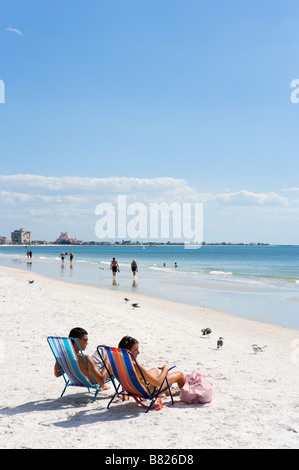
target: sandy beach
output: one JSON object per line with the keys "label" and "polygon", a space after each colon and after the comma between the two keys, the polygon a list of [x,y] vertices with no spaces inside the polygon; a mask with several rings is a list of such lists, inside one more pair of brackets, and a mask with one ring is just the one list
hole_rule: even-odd
{"label": "sandy beach", "polygon": [[[1,395],[0,412],[0,449],[45,448],[155,449],[248,448],[294,449],[299,447],[299,380],[298,376],[299,356],[299,331],[247,320],[202,307],[191,306],[140,295],[136,292],[130,300],[139,303],[140,309],[133,309],[130,302],[126,303],[122,292],[71,284],[24,271],[0,266],[0,308],[2,325],[0,339]],[[85,328],[90,336],[86,353],[91,355],[99,344],[115,346],[125,334],[138,338],[140,345],[139,362],[148,368],[165,364],[174,365],[186,374],[196,369],[215,385],[212,403],[204,405],[189,405],[180,401],[178,389],[174,388],[174,406],[168,398],[163,398],[163,410],[146,413],[132,400],[127,402],[115,401],[107,411],[107,406],[113,390],[103,391],[92,404],[92,394],[70,386],[62,399],[63,379],[54,377],[54,359],[46,339],[48,335],[67,336],[71,328],[79,326]],[[266,347],[262,353],[253,354],[252,343]],[[201,328],[212,328],[211,337],[202,337]],[[224,336],[224,348],[217,351],[217,339]]]}

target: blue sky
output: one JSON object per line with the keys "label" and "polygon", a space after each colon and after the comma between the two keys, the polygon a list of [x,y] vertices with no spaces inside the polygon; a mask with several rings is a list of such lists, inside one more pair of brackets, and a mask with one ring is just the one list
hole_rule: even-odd
{"label": "blue sky", "polygon": [[0,234],[8,236],[12,230],[21,226],[33,230],[33,238],[52,239],[67,230],[73,237],[94,240],[95,204],[115,200],[115,195],[125,193],[136,201],[200,201],[204,203],[204,238],[208,241],[263,241],[273,243],[299,243],[299,104],[291,101],[291,81],[299,77],[299,3],[294,0],[211,1],[143,0],[75,0],[2,0],[0,4],[0,79],[5,86],[5,102],[0,104]]}

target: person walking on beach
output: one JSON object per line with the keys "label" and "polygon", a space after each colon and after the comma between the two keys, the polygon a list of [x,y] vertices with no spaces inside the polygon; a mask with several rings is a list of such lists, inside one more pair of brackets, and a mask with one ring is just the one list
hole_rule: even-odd
{"label": "person walking on beach", "polygon": [[27,262],[28,264],[32,264],[32,250],[30,249],[29,251],[28,249],[26,254]]}
{"label": "person walking on beach", "polygon": [[70,262],[72,265],[73,257],[73,253],[71,252],[69,256],[70,258]]}
{"label": "person walking on beach", "polygon": [[65,252],[63,252],[65,251],[61,252],[60,257],[63,265],[65,257]]}
{"label": "person walking on beach", "polygon": [[115,279],[116,275],[117,272],[121,272],[120,271],[118,263],[114,257],[111,262],[110,269],[111,269],[113,274],[113,278]]}
{"label": "person walking on beach", "polygon": [[138,273],[138,267],[135,259],[133,259],[131,264],[131,268],[134,278],[136,274],[137,271]]}

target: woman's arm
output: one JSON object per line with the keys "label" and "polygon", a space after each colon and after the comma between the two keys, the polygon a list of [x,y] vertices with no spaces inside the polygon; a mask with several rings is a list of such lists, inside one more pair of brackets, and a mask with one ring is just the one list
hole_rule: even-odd
{"label": "woman's arm", "polygon": [[181,371],[171,372],[168,375],[167,374],[170,368],[169,366],[165,365],[161,368],[161,373],[156,369],[152,369],[148,371],[143,367],[139,365],[140,369],[141,369],[144,376],[145,380],[156,387],[160,387],[164,380],[167,375],[167,381],[169,385],[176,383],[181,390],[185,382],[185,376]]}
{"label": "woman's arm", "polygon": [[142,366],[139,364],[140,369],[142,372],[145,380],[152,385],[156,387],[160,387],[164,380],[167,374],[169,369],[169,365],[165,365],[161,368],[161,372],[160,372],[156,369],[147,370]]}

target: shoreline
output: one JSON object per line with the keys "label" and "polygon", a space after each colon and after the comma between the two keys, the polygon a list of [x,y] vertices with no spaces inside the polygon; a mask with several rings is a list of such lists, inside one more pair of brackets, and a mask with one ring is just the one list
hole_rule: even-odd
{"label": "shoreline", "polygon": [[[120,246],[119,251],[112,247],[80,247],[74,253],[73,264],[67,259],[65,263],[61,263],[58,247],[44,246],[33,251],[32,263],[26,264],[24,248],[2,249],[0,256],[0,265],[23,269],[28,272],[38,273],[54,279],[111,290],[121,290],[128,297],[137,293],[197,306],[203,306],[237,316],[299,330],[298,302],[293,300],[298,298],[299,280],[299,273],[292,256],[299,254],[297,250],[275,251],[275,247],[241,247],[241,255],[234,258],[240,248],[230,247],[228,256],[226,249],[207,247],[191,252],[171,245],[171,249],[160,247],[156,250],[143,247]],[[112,276],[109,268],[111,260],[116,254],[121,273],[116,276],[116,285],[112,286]],[[132,256],[137,259],[139,269],[134,284],[130,267]],[[268,249],[272,250],[268,256]]]}
{"label": "shoreline", "polygon": [[[262,325],[273,331],[277,329],[286,330],[299,334],[298,330],[294,328],[291,328],[260,320],[247,318],[230,313],[208,307],[185,303],[185,302],[176,301],[142,293],[136,291],[133,295],[134,301],[142,299],[156,307],[160,307],[163,303],[164,308],[172,309],[174,315],[178,314],[177,312],[177,308],[183,308],[187,309],[188,314],[192,311],[194,315],[195,313],[209,311],[211,317],[215,316],[220,321],[224,321],[230,319],[236,323],[240,320],[240,325],[247,323],[248,325],[252,325],[253,328],[257,328]],[[56,283],[64,285],[70,288],[83,289],[87,293],[89,289],[92,294],[102,293],[102,295],[115,296],[116,299],[124,300],[124,295],[128,294],[129,289],[123,289],[114,290],[114,288],[107,288],[94,286],[87,284],[67,281],[62,279],[58,279],[38,273],[29,272],[24,269],[4,266],[0,265],[0,272],[7,270],[8,273],[14,273],[15,272],[29,279],[29,274],[33,274],[37,278],[44,281]],[[217,290],[217,285],[211,282],[209,289]],[[163,283],[175,284],[175,282],[166,281],[163,281]],[[299,301],[299,298],[294,298],[293,301]]]}
{"label": "shoreline", "polygon": [[[42,243],[21,244],[3,243],[0,245],[5,247],[9,246],[32,247],[55,246],[67,248],[67,247],[88,246],[111,246],[115,247],[122,246],[131,246],[135,247],[146,246],[154,247],[165,246],[185,246],[185,243],[158,242],[154,243],[155,242],[131,243],[117,243],[113,242],[109,243],[104,243],[92,241],[74,244],[70,243],[60,244],[48,242]],[[197,247],[195,248],[206,246],[245,246],[260,247],[287,246],[299,246],[299,244],[275,244],[259,242],[253,243],[255,242],[249,243],[241,242],[237,243],[229,242],[218,242],[212,243],[204,242],[199,244],[187,244],[187,246]]]}
{"label": "shoreline", "polygon": [[[276,448],[298,448],[299,423],[297,406],[299,385],[298,370],[299,355],[293,347],[299,344],[298,331],[245,319],[210,309],[139,295],[133,299],[141,305],[137,310],[125,302],[123,293],[82,285],[77,285],[39,275],[30,276],[28,272],[14,268],[0,267],[0,299],[2,326],[0,337],[0,367],[5,380],[1,382],[0,435],[0,448],[74,448],[127,449]],[[49,335],[67,336],[71,328],[79,325],[88,331],[89,341],[86,352],[91,356],[99,344],[115,346],[123,336],[130,335],[138,339],[141,348],[138,362],[148,368],[161,367],[165,364],[174,365],[186,375],[196,369],[215,385],[212,403],[203,405],[188,405],[180,400],[178,389],[174,387],[174,406],[168,398],[163,398],[163,410],[146,413],[132,400],[125,402],[117,401],[106,410],[113,390],[101,391],[96,401],[92,404],[92,395],[80,388],[70,387],[62,398],[63,380],[53,376],[54,359],[46,340]],[[250,346],[255,343],[266,347],[263,353],[255,354]],[[220,335],[224,338],[223,350],[217,350],[216,343]],[[201,329],[208,327],[213,331],[209,337],[202,336]],[[134,429],[134,441],[128,429]],[[29,284],[28,279],[34,279],[34,284]]]}

